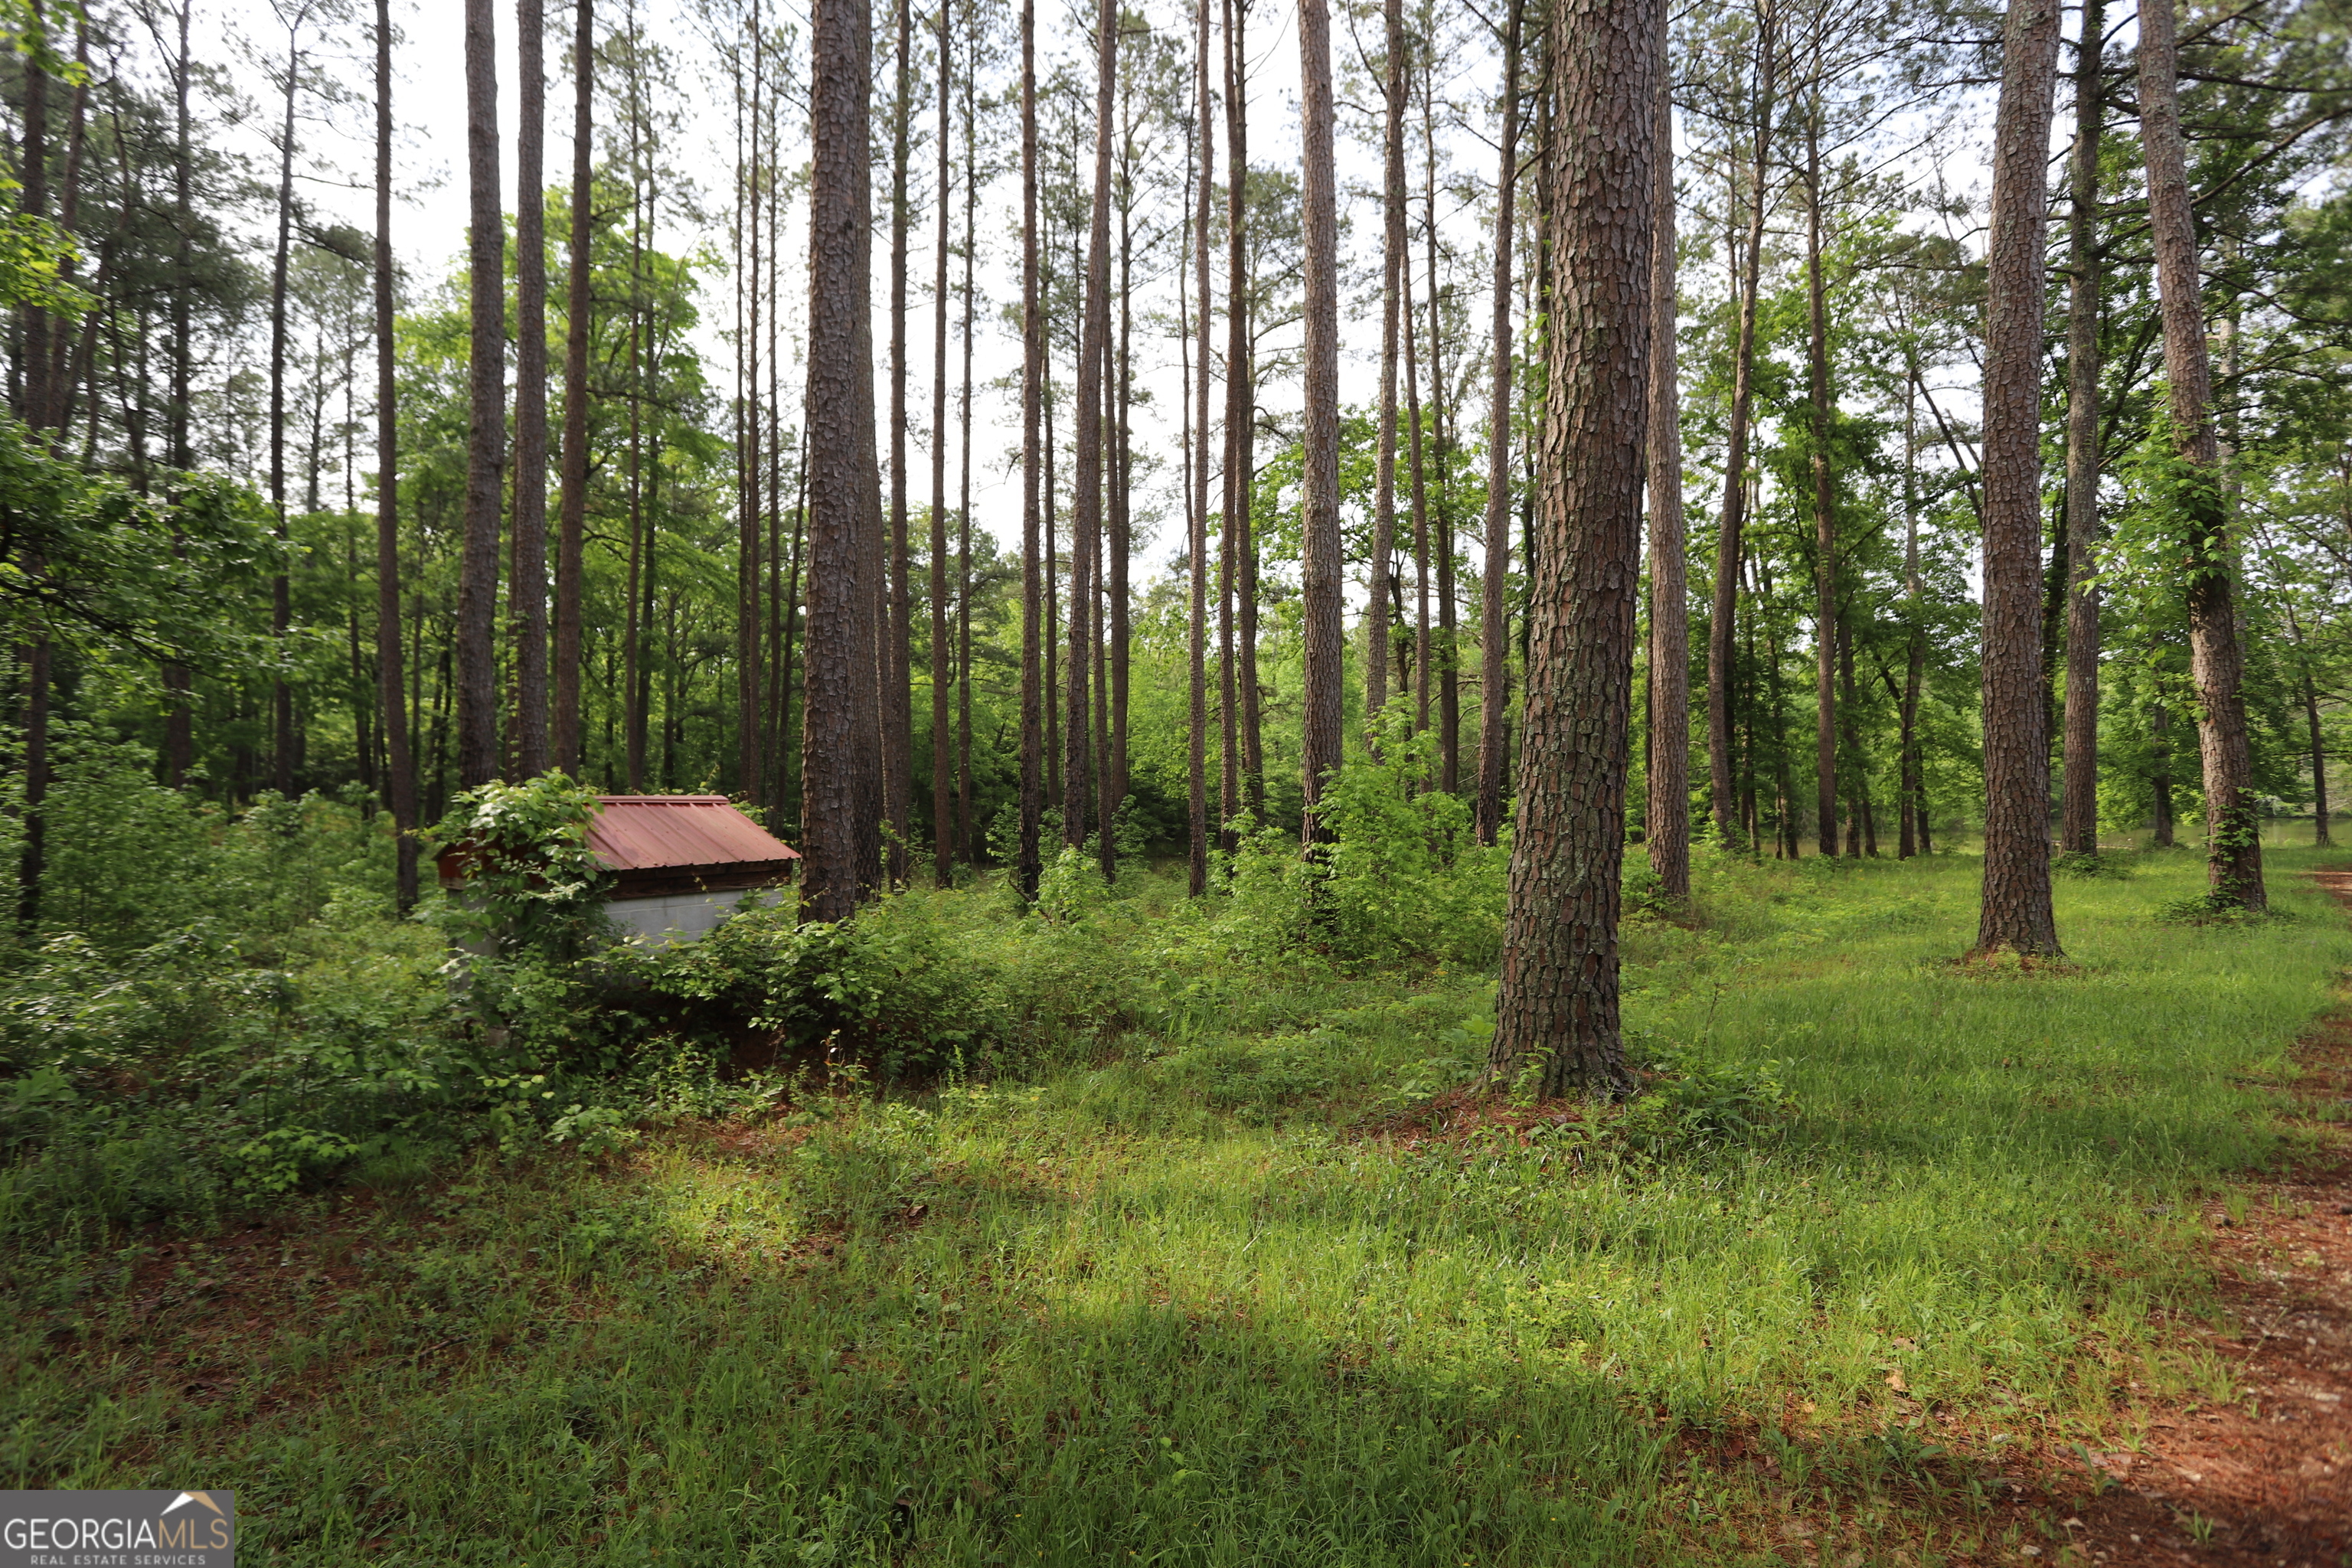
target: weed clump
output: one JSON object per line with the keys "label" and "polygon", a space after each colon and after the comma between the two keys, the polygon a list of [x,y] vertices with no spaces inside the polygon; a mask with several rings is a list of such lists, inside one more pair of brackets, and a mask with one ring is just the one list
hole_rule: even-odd
{"label": "weed clump", "polygon": [[2085,851],[2071,851],[2053,858],[2051,864],[2054,875],[2080,879],[2128,880],[2134,873],[2128,860],[2115,852]]}
{"label": "weed clump", "polygon": [[2253,927],[2273,922],[2291,923],[2302,919],[2295,911],[2273,904],[2260,910],[2248,910],[2233,898],[2215,890],[2158,903],[2149,917],[2160,925],[2211,927]]}

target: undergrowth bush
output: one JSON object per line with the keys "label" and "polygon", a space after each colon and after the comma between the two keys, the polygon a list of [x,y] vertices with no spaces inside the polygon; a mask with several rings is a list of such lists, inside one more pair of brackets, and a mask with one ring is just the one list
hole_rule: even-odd
{"label": "undergrowth bush", "polygon": [[1459,795],[1426,787],[1439,766],[1435,732],[1413,731],[1402,699],[1371,721],[1371,746],[1350,759],[1328,781],[1315,814],[1329,838],[1313,859],[1302,855],[1297,840],[1272,827],[1246,834],[1232,863],[1229,900],[1212,923],[1227,952],[1261,962],[1318,958],[1355,969],[1426,962],[1482,968],[1499,958],[1509,845],[1480,846],[1475,838],[1469,804]]}
{"label": "undergrowth bush", "polygon": [[2133,870],[2126,858],[2112,852],[2072,851],[2053,857],[2051,868],[2055,875],[2084,879],[2129,879]]}

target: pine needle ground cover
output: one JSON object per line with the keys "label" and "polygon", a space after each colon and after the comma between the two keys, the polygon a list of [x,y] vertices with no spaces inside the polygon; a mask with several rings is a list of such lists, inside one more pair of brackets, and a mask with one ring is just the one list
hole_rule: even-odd
{"label": "pine needle ground cover", "polygon": [[[137,1229],[16,1249],[0,1358],[0,1455],[8,1486],[233,1486],[254,1562],[636,1565],[667,1563],[1554,1564],[1778,1561],[1801,1535],[1840,1562],[1927,1563],[2064,1542],[2058,1517],[2000,1503],[2001,1477],[2072,1444],[2125,1445],[2156,1401],[2230,1395],[2230,1368],[2161,1339],[2163,1319],[2210,1304],[2193,1200],[2294,1150],[2279,1126],[2286,1055],[2352,959],[2352,938],[2287,851],[2273,853],[2273,898],[2293,918],[2237,926],[2157,919],[2200,886],[2190,854],[2126,857],[2129,875],[2062,879],[2058,913],[2074,968],[2039,974],[1954,966],[1974,927],[1974,861],[1703,867],[1695,926],[1642,920],[1629,932],[1631,1019],[1672,1091],[1608,1116],[1476,1109],[1459,1092],[1485,1049],[1490,978],[1209,963],[1178,943],[1164,885],[1068,913],[1062,940],[1148,997],[1120,1033],[1019,1070],[877,1095],[850,1089],[652,1125],[610,1153],[484,1152],[433,1180],[334,1189],[229,1230]],[[957,942],[996,942],[1006,916],[981,894],[932,896]]]}

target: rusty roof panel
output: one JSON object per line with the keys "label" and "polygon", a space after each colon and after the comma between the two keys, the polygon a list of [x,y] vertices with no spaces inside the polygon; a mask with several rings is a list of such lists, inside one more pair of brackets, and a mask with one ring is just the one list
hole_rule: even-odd
{"label": "rusty roof panel", "polygon": [[589,826],[588,847],[610,869],[626,871],[660,868],[691,868],[777,862],[799,858],[797,852],[763,830],[723,795],[605,795],[598,797],[600,812]]}

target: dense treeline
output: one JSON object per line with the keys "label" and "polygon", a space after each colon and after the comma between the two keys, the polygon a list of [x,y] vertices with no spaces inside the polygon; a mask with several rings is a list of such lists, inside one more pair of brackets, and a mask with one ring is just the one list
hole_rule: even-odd
{"label": "dense treeline", "polygon": [[[1328,838],[1334,771],[1372,755],[1369,714],[1431,738],[1429,776],[1492,845],[1593,753],[1609,837],[1640,836],[1666,899],[1685,892],[1693,835],[1761,855],[1913,856],[1984,828],[1987,949],[2053,954],[2048,859],[2145,826],[2166,844],[2204,812],[2217,900],[2260,907],[2258,817],[2309,810],[2324,843],[2345,698],[2352,209],[2339,185],[2352,69],[2326,5],[2012,17],[1948,0],[1862,7],[1775,0],[1686,14],[1517,1],[1489,17],[1423,5],[1013,11],[979,0],[793,11],[765,0],[465,9],[470,235],[400,232],[402,76],[425,59],[385,5],[291,0],[235,16],[236,58],[199,58],[193,1],[61,6],[12,10],[5,605],[13,760],[7,822],[25,941],[58,933],[52,822],[92,825],[138,774],[217,807],[342,791],[415,830],[470,785],[559,768],[605,789],[729,791],[809,850],[811,910],[839,917],[886,883],[1003,866],[1029,895],[1058,844],[1097,858],[1189,852],[1196,893],[1258,827]],[[1597,351],[1640,297],[1638,399],[1586,406]],[[1661,61],[1652,89],[1582,75],[1601,36]],[[374,158],[372,233],[321,195]],[[1582,131],[1614,114],[1641,150],[1592,164]],[[1603,248],[1584,195],[1634,181]],[[519,123],[499,121],[500,73],[520,68]]]}

